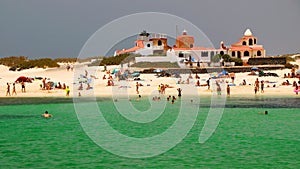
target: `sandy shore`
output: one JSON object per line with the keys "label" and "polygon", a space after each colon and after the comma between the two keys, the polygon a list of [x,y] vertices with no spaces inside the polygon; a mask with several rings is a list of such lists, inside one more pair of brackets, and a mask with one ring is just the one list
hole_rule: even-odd
{"label": "sandy shore", "polygon": [[[42,80],[35,80],[31,83],[25,83],[26,89],[25,93],[21,93],[21,84],[17,83],[16,86],[17,95],[11,96],[6,96],[7,83],[11,83],[11,94],[12,92],[12,85],[19,76],[47,78],[47,81],[51,81],[56,83],[60,82],[62,84],[64,83],[71,88],[70,97],[78,97],[79,93],[83,97],[87,96],[106,97],[130,96],[137,97],[138,95],[136,91],[136,82],[142,84],[139,88],[139,94],[143,96],[159,96],[158,91],[158,84],[167,84],[171,87],[166,89],[165,95],[177,95],[177,88],[182,88],[182,95],[211,95],[216,93],[216,88],[214,80],[211,81],[211,88],[209,91],[207,86],[196,87],[195,85],[197,81],[194,74],[192,74],[192,79],[189,79],[189,84],[186,83],[189,74],[181,74],[181,80],[186,82],[183,84],[178,84],[178,78],[168,77],[158,77],[154,74],[141,74],[139,78],[142,80],[136,81],[132,79],[120,81],[116,79],[113,80],[115,86],[107,86],[107,79],[103,80],[102,78],[104,75],[108,76],[101,67],[88,67],[84,65],[75,66],[74,71],[66,71],[64,64],[60,68],[44,69],[32,69],[13,72],[7,67],[0,65],[0,97],[66,97],[66,91],[61,89],[43,90],[39,88],[42,83]],[[279,75],[279,77],[261,77],[247,75],[251,72],[241,73],[235,73],[237,74],[233,85],[230,78],[221,78],[222,95],[226,95],[226,88],[227,84],[230,84],[230,96],[255,96],[254,91],[254,83],[257,77],[259,81],[264,80],[265,84],[264,94],[259,91],[256,95],[276,96],[295,96],[294,89],[291,85],[287,86],[280,85],[288,79],[291,84],[294,81],[298,82],[299,78],[283,78],[284,74],[290,73],[291,69],[285,69],[283,70],[269,71]],[[87,84],[83,83],[83,90],[78,90],[79,86],[80,76],[84,76],[88,72],[88,79],[91,79],[91,85],[92,89],[86,90]],[[199,74],[200,78],[200,85],[205,85],[207,79],[211,76],[208,74]],[[118,66],[110,66],[107,70],[112,70]],[[240,85],[245,78],[247,85]],[[274,84],[277,87],[273,87]]]}

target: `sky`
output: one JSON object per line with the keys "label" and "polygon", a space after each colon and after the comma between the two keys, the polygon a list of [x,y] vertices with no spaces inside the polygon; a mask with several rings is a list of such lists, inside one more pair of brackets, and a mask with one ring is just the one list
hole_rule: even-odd
{"label": "sky", "polygon": [[[300,53],[300,0],[203,0],[106,0],[53,0],[49,1],[45,0],[0,0],[0,57],[13,56],[27,56],[30,58],[40,58],[49,57],[53,58],[62,57],[77,57],[88,40],[95,32],[116,19],[132,14],[146,12],[154,12],[165,13],[177,16],[190,22],[202,31],[210,40],[215,47],[219,47],[220,41],[224,41],[225,45],[229,46],[233,43],[237,42],[247,28],[251,29],[254,36],[258,37],[258,44],[263,44],[268,55],[276,55],[290,53]],[[152,19],[150,22],[155,23]],[[164,22],[168,23],[168,19]]]}

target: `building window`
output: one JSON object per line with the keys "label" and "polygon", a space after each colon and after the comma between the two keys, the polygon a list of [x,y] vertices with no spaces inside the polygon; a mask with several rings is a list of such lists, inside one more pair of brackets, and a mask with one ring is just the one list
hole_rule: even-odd
{"label": "building window", "polygon": [[221,50],[220,55],[224,55],[224,51],[222,51]]}
{"label": "building window", "polygon": [[245,46],[246,45],[246,41],[243,41],[242,44],[243,45]]}
{"label": "building window", "polygon": [[257,51],[257,56],[261,56],[262,55],[261,51]]}
{"label": "building window", "polygon": [[184,54],[180,52],[178,57],[184,57]]}
{"label": "building window", "polygon": [[214,51],[211,51],[210,54],[211,57],[215,55]]}
{"label": "building window", "polygon": [[158,40],[158,46],[161,46],[162,45],[162,41],[160,40]]}
{"label": "building window", "polygon": [[201,52],[201,56],[204,57],[208,57],[208,52]]}
{"label": "building window", "polygon": [[240,58],[241,58],[241,52],[239,50],[237,53],[237,57]]}
{"label": "building window", "polygon": [[193,44],[190,44],[190,48],[193,48]]}
{"label": "building window", "polygon": [[250,55],[248,51],[245,51],[244,54],[244,56],[250,57],[248,56]]}
{"label": "building window", "polygon": [[235,51],[232,51],[232,57],[235,57]]}
{"label": "building window", "polygon": [[256,44],[256,39],[254,37],[254,44]]}
{"label": "building window", "polygon": [[249,39],[249,44],[250,46],[253,45],[253,40],[251,39]]}
{"label": "building window", "polygon": [[151,45],[149,44],[147,44],[147,46],[149,49]]}

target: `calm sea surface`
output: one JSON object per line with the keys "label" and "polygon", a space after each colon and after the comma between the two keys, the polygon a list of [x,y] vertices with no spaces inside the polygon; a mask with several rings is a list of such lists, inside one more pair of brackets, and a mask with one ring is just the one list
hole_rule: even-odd
{"label": "calm sea surface", "polygon": [[[229,98],[221,120],[217,129],[210,139],[203,144],[198,143],[199,136],[210,108],[210,99],[204,98],[200,104],[185,103],[194,106],[200,106],[199,114],[193,127],[183,141],[168,151],[155,157],[134,159],[117,156],[103,149],[93,142],[84,132],[76,115],[73,104],[70,99],[46,98],[1,98],[0,106],[0,168],[6,169],[11,168],[300,168],[300,110],[299,97],[267,98],[257,97],[259,98]],[[108,99],[99,98],[98,102],[106,119],[114,129],[129,136],[138,137],[146,137],[158,134],[167,129],[176,119],[179,106],[178,101],[173,105],[168,103],[163,114],[156,121],[149,124],[137,124],[124,119],[114,107],[113,102]],[[141,111],[149,108],[149,100],[131,101]],[[39,117],[46,109],[55,117],[48,119]],[[270,114],[266,115],[257,114],[267,110]]]}

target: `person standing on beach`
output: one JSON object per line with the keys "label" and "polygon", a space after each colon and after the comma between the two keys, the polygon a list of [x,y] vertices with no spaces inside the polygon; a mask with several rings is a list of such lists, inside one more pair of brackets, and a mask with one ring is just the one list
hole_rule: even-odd
{"label": "person standing on beach", "polygon": [[45,90],[46,88],[46,76],[42,81],[43,85],[42,89]]}
{"label": "person standing on beach", "polygon": [[66,96],[69,96],[70,90],[69,86],[67,86],[65,90],[66,92]]}
{"label": "person standing on beach", "polygon": [[254,89],[255,94],[257,94],[258,88],[255,84]]}
{"label": "person standing on beach", "polygon": [[15,83],[13,83],[13,88],[12,95],[15,95],[13,94],[17,95],[15,85]]}
{"label": "person standing on beach", "polygon": [[161,85],[160,89],[161,88],[160,92],[161,94],[165,94],[165,88],[166,88],[164,84],[161,83],[160,87]]}
{"label": "person standing on beach", "polygon": [[200,87],[200,81],[198,79],[195,86]]}
{"label": "person standing on beach", "polygon": [[25,86],[25,82],[23,80],[21,83],[22,90],[21,88],[22,93],[25,93],[26,91]]}
{"label": "person standing on beach", "polygon": [[162,86],[158,85],[158,93],[161,94],[161,87]]}
{"label": "person standing on beach", "polygon": [[299,89],[298,85],[296,85],[294,91],[296,94],[297,95],[298,95]]}
{"label": "person standing on beach", "polygon": [[229,75],[232,81],[232,84],[234,84],[235,77],[235,73],[233,72],[231,73],[229,74],[231,75]]}
{"label": "person standing on beach", "polygon": [[11,96],[10,91],[10,85],[11,84],[7,83],[7,89],[6,96]]}
{"label": "person standing on beach", "polygon": [[139,84],[140,83],[136,82],[136,91],[138,95],[139,93]]}
{"label": "person standing on beach", "polygon": [[210,78],[206,81],[208,88],[209,91],[210,89]]}
{"label": "person standing on beach", "polygon": [[258,92],[259,90],[259,82],[258,77],[255,82],[255,87]]}

